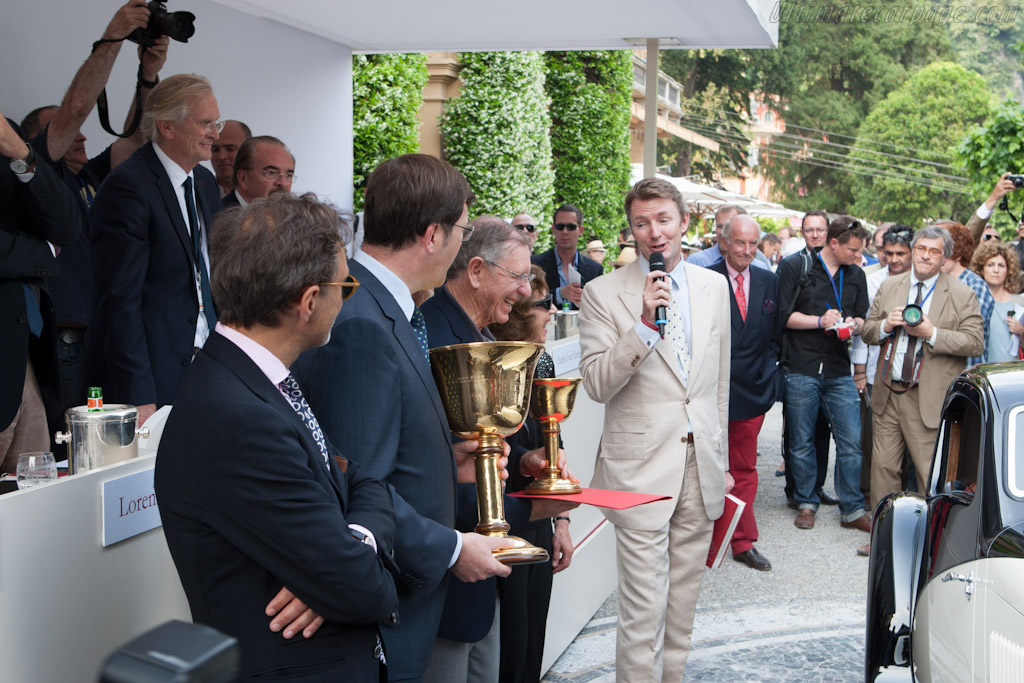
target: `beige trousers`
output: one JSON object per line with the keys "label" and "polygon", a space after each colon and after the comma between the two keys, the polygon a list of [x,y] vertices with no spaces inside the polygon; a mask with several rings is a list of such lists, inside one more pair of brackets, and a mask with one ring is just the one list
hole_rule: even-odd
{"label": "beige trousers", "polygon": [[688,657],[697,598],[712,536],[713,522],[707,517],[702,499],[694,449],[691,443],[687,449],[682,489],[670,521],[658,531],[641,531],[616,527],[619,602],[616,654],[616,681],[628,683],[680,683]]}
{"label": "beige trousers", "polygon": [[50,445],[45,408],[42,401],[38,384],[32,366],[31,361],[27,361],[22,400],[19,409],[10,425],[0,432],[0,473],[16,473],[18,457],[21,453],[43,451],[49,451]]}
{"label": "beige trousers", "polygon": [[926,427],[921,420],[920,405],[920,387],[916,386],[903,394],[890,392],[883,413],[872,413],[873,449],[871,465],[871,493],[873,505],[877,505],[883,497],[900,490],[904,452],[908,450],[916,470],[918,490],[922,495],[926,491],[925,482],[929,476],[938,430]]}

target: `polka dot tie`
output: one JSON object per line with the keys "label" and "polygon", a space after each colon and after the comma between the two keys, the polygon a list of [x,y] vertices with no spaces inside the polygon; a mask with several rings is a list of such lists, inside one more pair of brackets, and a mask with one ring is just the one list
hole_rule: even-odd
{"label": "polka dot tie", "polygon": [[292,407],[298,414],[311,433],[318,445],[323,456],[325,465],[329,467],[329,456],[324,434],[317,420],[305,398],[297,382],[290,373],[278,386],[285,395]]}
{"label": "polka dot tie", "polygon": [[426,323],[420,309],[416,307],[410,321],[416,338],[427,361],[428,366],[430,362],[428,349],[429,348]]}
{"label": "polka dot tie", "polygon": [[680,310],[678,304],[678,297],[686,295],[679,291],[673,291],[668,313],[668,319],[666,327],[666,336],[672,344],[679,361],[684,381],[688,381],[690,357]]}

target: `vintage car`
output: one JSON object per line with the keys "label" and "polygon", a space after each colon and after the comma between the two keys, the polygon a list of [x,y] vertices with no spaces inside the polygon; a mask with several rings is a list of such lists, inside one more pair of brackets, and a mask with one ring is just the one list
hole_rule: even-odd
{"label": "vintage car", "polygon": [[1024,362],[974,366],[957,378],[948,389],[926,494],[900,492],[880,501],[873,522],[868,585],[865,664],[867,682],[905,680],[928,682],[1024,682]]}

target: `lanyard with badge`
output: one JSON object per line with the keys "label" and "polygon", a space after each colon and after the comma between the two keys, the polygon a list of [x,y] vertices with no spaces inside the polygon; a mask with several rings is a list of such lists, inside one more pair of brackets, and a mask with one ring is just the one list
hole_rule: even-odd
{"label": "lanyard with badge", "polygon": [[[882,379],[892,392],[899,394],[904,393],[917,385],[923,363],[924,340],[918,345],[914,354],[912,373],[905,389],[900,390],[892,386],[892,364],[895,359],[896,351],[901,336],[894,333],[888,338],[882,365]],[[909,339],[905,326],[917,326],[923,319],[923,308],[934,291],[938,281],[936,280],[926,294],[919,303],[907,304],[903,311],[904,329],[900,332]]]}

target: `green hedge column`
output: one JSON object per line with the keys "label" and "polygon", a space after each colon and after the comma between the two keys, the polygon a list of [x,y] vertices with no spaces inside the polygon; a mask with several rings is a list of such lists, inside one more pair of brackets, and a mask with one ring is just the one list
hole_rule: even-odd
{"label": "green hedge column", "polygon": [[425,54],[374,54],[376,55],[353,55],[353,84],[354,204],[357,212],[363,208],[363,191],[367,176],[381,162],[399,155],[419,151],[419,113],[423,100],[422,92],[428,78]]}
{"label": "green hedge column", "polygon": [[624,194],[629,191],[631,174],[629,129],[632,82],[632,52],[612,51],[551,52],[545,54],[547,69],[546,89],[551,102],[551,140],[555,174],[555,203],[573,203],[583,210],[588,239],[601,238],[606,245],[615,246],[620,229],[626,225],[623,209]]}
{"label": "green hedge column", "polygon": [[473,216],[487,213],[509,218],[524,210],[540,220],[551,212],[554,173],[551,168],[550,122],[544,88],[543,58],[536,52],[461,53],[461,89],[459,97],[449,100],[441,120],[445,158],[464,174],[478,200],[472,208]]}

